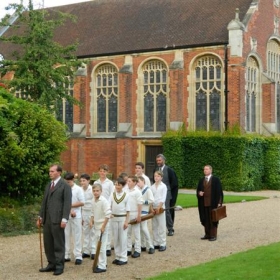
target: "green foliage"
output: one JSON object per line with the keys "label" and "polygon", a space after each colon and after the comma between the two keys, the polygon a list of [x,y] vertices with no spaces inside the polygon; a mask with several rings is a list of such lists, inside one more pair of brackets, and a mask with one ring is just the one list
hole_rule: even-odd
{"label": "green foliage", "polygon": [[270,189],[275,189],[280,190],[280,146],[279,141],[280,143],[280,138],[276,137],[269,137],[271,138],[266,138],[265,153],[264,163],[264,170],[265,170],[263,179],[265,188]]}
{"label": "green foliage", "polygon": [[184,170],[180,167],[184,166],[183,158],[184,160],[183,152],[185,152],[181,149],[182,143],[182,137],[178,136],[179,137],[174,137],[170,136],[172,137],[165,137],[161,140],[163,141],[164,153],[165,157],[168,159],[166,163],[176,171],[176,174],[178,178],[179,182],[183,183],[185,179],[184,172]]}
{"label": "green foliage", "polygon": [[1,106],[0,113],[0,157],[2,160],[0,162],[0,186],[1,196],[7,195],[13,198],[18,198],[27,201],[37,196],[41,195],[48,176],[48,168],[51,162],[58,162],[62,151],[66,148],[66,143],[67,139],[66,132],[66,127],[55,119],[53,115],[48,112],[37,105],[20,99],[14,98],[11,94],[0,88],[0,98],[5,106]]}
{"label": "green foliage", "polygon": [[[77,43],[66,46],[61,45],[54,40],[58,34],[54,34],[57,28],[69,20],[75,21],[74,16],[53,10],[50,15],[46,10],[34,10],[31,0],[27,9],[22,5],[12,4],[11,7],[15,10],[18,15],[16,22],[11,25],[8,31],[4,35],[0,37],[0,42],[8,44],[13,51],[13,53],[7,55],[3,61],[1,61],[0,73],[2,77],[9,72],[14,72],[13,79],[3,81],[12,93],[20,93],[28,100],[44,106],[49,110],[57,110],[57,101],[61,100],[64,98],[71,103],[79,104],[72,96],[68,94],[69,77],[73,77],[77,68],[82,62],[77,60],[74,54],[77,48]],[[8,16],[0,22],[0,27],[8,25]]]}
{"label": "green foliage", "polygon": [[[186,208],[197,207],[198,203],[197,202],[197,198],[196,194],[187,194],[179,193],[177,199],[176,205],[180,205],[181,207]],[[236,195],[224,195],[224,203],[236,203],[254,201],[265,199],[269,198],[268,197],[258,196]]]}
{"label": "green foliage", "polygon": [[224,190],[239,191],[248,191],[259,190],[265,188],[276,189],[280,189],[280,138],[274,137],[263,137],[255,135],[240,135],[238,128],[233,127],[232,131],[222,134],[219,132],[208,132],[204,131],[194,132],[187,132],[183,129],[177,132],[171,131],[167,132],[163,137],[163,142],[164,152],[167,156],[169,165],[174,167],[179,179],[179,185],[183,187],[192,188],[196,188],[198,181],[203,175],[203,166],[210,164],[213,168],[213,173],[221,179]]}
{"label": "green foliage", "polygon": [[36,221],[40,207],[40,203],[36,202],[31,205],[25,205],[19,204],[19,202],[8,197],[1,197],[0,202],[0,234],[11,235],[17,235],[22,233],[33,232],[36,228]]}

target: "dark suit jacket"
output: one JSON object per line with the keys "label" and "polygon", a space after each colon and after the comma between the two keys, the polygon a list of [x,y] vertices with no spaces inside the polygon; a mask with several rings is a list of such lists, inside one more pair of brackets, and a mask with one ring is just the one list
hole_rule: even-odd
{"label": "dark suit jacket", "polygon": [[[219,203],[222,204],[223,202],[223,195],[222,186],[219,178],[212,175],[210,183],[211,183],[211,209],[216,209]],[[205,215],[204,208],[204,198],[198,195],[198,194],[200,191],[204,191],[204,183],[205,177],[201,178],[203,179],[200,179],[198,184],[196,192],[198,201],[198,205],[200,220],[203,225],[205,220],[204,213]]]}
{"label": "dark suit jacket", "polygon": [[52,223],[60,224],[63,218],[68,220],[71,208],[72,198],[72,192],[70,187],[64,179],[60,178],[60,179],[55,186],[54,190],[50,193],[50,182],[46,187],[42,204],[40,212],[40,216],[44,225],[46,216],[46,211],[50,212],[49,213],[50,217]]}
{"label": "dark suit jacket", "polygon": [[[177,199],[178,193],[178,181],[177,176],[174,170],[170,167],[166,165],[165,164],[164,170],[165,168],[167,169],[168,177],[168,183],[164,176],[162,182],[166,184],[168,188],[169,187],[170,187],[172,199],[171,197],[171,205],[175,205]],[[153,171],[159,170],[159,167],[158,167]]]}

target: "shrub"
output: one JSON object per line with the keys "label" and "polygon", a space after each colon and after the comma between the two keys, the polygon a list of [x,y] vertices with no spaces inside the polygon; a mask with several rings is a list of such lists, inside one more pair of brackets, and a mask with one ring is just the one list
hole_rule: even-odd
{"label": "shrub", "polygon": [[48,179],[48,168],[51,162],[58,162],[62,151],[66,148],[66,143],[67,139],[65,126],[56,120],[54,116],[44,109],[37,105],[14,97],[5,90],[0,88],[0,157],[2,160],[0,162],[0,187],[1,195],[7,195],[13,198],[19,198],[20,200],[29,201],[42,194],[45,184]]}

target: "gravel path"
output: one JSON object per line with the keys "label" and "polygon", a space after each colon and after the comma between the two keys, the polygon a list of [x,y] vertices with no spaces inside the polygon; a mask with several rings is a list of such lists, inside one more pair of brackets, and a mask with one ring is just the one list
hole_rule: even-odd
{"label": "gravel path", "polygon": [[[98,274],[93,274],[91,268],[92,262],[86,258],[81,266],[75,266],[73,262],[66,263],[64,272],[59,279],[93,279],[142,279],[160,274],[165,271],[171,271],[177,268],[191,266],[229,255],[234,253],[251,249],[257,246],[264,245],[280,241],[280,219],[279,215],[280,205],[280,191],[262,191],[258,192],[251,192],[247,195],[259,195],[269,197],[269,199],[251,202],[245,202],[230,204],[226,204],[228,217],[220,222],[218,233],[218,240],[214,242],[199,240],[203,233],[203,229],[199,222],[198,213],[197,208],[186,209],[176,212],[175,233],[174,237],[167,237],[167,250],[164,252],[156,252],[153,256],[143,252],[140,258],[136,259],[129,257],[129,261],[128,265],[122,266],[116,266],[112,264],[114,256],[108,257],[108,268],[106,273]],[[9,237],[0,237],[0,246],[1,250],[0,259],[0,279],[10,280],[19,279],[38,279],[42,280],[54,277],[51,273],[39,273],[40,264],[39,243],[38,233],[27,236]],[[44,267],[47,263],[44,255]],[[180,192],[194,192],[186,190]]]}

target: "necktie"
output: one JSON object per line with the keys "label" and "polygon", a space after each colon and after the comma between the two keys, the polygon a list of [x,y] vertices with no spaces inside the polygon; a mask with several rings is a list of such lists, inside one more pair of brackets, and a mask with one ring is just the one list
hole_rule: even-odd
{"label": "necktie", "polygon": [[205,177],[205,181],[208,182],[208,177]]}
{"label": "necktie", "polygon": [[55,187],[54,182],[53,180],[50,188],[51,191],[55,190],[54,189],[54,185]]}

